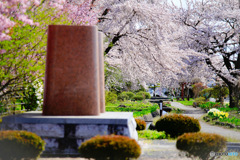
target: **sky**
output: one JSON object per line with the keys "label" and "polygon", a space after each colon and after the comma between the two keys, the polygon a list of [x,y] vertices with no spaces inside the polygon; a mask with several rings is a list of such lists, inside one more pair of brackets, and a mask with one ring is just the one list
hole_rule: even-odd
{"label": "sky", "polygon": [[184,8],[188,5],[186,5],[186,0],[166,0],[170,3],[172,3],[172,1],[175,5],[180,7],[181,5],[180,1],[181,1]]}

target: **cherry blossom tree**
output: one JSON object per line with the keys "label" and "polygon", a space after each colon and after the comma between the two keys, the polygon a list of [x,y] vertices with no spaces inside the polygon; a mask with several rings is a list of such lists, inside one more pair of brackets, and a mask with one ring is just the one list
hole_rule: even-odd
{"label": "cherry blossom tree", "polygon": [[27,14],[29,11],[33,11],[36,7],[45,3],[49,8],[52,7],[56,9],[58,14],[68,13],[68,17],[70,21],[71,20],[73,24],[96,24],[97,20],[96,13],[91,9],[92,7],[92,0],[80,0],[76,1],[68,0],[1,0],[0,3],[0,41],[7,40],[11,38],[9,34],[9,29],[16,25],[16,22],[13,20],[19,20],[25,23],[25,24],[34,25],[38,25],[38,22],[33,22],[33,21],[29,15]]}
{"label": "cherry blossom tree", "polygon": [[201,56],[193,50],[182,48],[180,41],[184,39],[183,33],[185,28],[176,21],[171,9],[166,1],[142,0],[143,1],[135,0],[101,0],[93,3],[100,8],[102,12],[100,12],[98,25],[100,30],[106,34],[106,44],[105,51],[106,61],[113,66],[117,66],[121,68],[123,81],[131,81],[136,88],[139,82],[143,84],[150,83],[154,84],[157,83],[161,83],[161,86],[167,86],[178,79],[178,74],[190,74],[183,70],[189,65],[186,62],[190,56]]}
{"label": "cherry blossom tree", "polygon": [[8,36],[9,31],[8,29],[14,26],[16,23],[12,20],[10,18],[18,19],[27,24],[34,25],[36,24],[26,15],[27,10],[31,8],[36,5],[39,5],[41,0],[4,0],[0,1],[0,41],[7,40],[11,39],[10,38],[9,34]]}
{"label": "cherry blossom tree", "polygon": [[199,1],[189,0],[187,2],[187,7],[180,8],[175,6],[175,16],[176,20],[186,27],[185,36],[185,40],[182,47],[194,49],[196,52],[201,53],[206,56],[205,61],[209,68],[219,77],[226,83],[229,89],[230,103],[230,107],[234,107],[238,106],[239,92],[240,60],[240,54],[239,49],[240,41],[240,27],[239,29],[240,21],[240,13],[239,4],[238,0],[203,0]]}

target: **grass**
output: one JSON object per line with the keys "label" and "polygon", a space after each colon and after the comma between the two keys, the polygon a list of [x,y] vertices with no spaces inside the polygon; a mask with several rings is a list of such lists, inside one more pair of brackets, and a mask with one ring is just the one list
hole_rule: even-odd
{"label": "grass", "polygon": [[150,130],[141,130],[143,131],[138,131],[138,137],[144,139],[164,139],[168,137],[166,135],[165,132],[161,132]]}
{"label": "grass", "polygon": [[192,106],[194,101],[191,97],[189,102],[187,99],[184,99],[184,101],[180,100],[181,101],[176,101],[184,105],[188,106]]}

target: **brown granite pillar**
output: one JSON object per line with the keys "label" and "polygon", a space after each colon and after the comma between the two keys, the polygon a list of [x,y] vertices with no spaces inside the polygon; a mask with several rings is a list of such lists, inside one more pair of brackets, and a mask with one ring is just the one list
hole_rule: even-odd
{"label": "brown granite pillar", "polygon": [[105,85],[104,68],[104,59],[103,42],[103,33],[99,32],[98,34],[99,44],[98,42],[99,48],[99,78],[100,86],[99,84],[100,90],[100,112],[103,113],[105,112]]}
{"label": "brown granite pillar", "polygon": [[48,32],[48,42],[47,51],[46,70],[45,79],[44,98],[43,115],[98,115],[100,112],[99,83],[99,74],[98,35],[97,26],[76,26],[54,25],[50,25]]}

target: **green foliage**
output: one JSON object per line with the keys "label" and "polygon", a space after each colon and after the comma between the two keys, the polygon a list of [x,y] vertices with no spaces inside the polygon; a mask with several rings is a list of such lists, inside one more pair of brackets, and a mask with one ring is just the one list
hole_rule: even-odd
{"label": "green foliage", "polygon": [[221,102],[222,98],[225,97],[229,94],[229,91],[228,87],[219,85],[215,85],[212,90],[211,93],[212,93],[212,97],[217,99],[218,102]]}
{"label": "green foliage", "polygon": [[140,87],[137,91],[136,89],[136,92],[142,92],[140,91],[145,92],[146,92],[146,90],[142,85],[141,86],[139,82]]}
{"label": "green foliage", "polygon": [[167,137],[165,133],[166,132],[161,132],[150,130],[141,130],[143,131],[138,131],[138,136],[139,138],[148,139],[165,139]]}
{"label": "green foliage", "polygon": [[34,22],[39,22],[39,26],[23,25],[23,22],[12,19],[17,24],[9,31],[11,36],[11,40],[7,41],[0,41],[0,50],[3,49],[7,52],[0,55],[0,79],[1,85],[5,85],[0,90],[0,98],[11,99],[11,97],[21,94],[23,90],[28,84],[32,83],[35,79],[44,77],[45,69],[45,61],[47,41],[47,26],[50,24],[68,24],[72,23],[68,21],[66,15],[62,15],[56,19],[56,14],[53,8],[44,8],[42,4],[27,13]]}
{"label": "green foliage", "polygon": [[118,100],[122,101],[129,100],[129,96],[127,94],[123,93],[122,93],[118,95],[117,98]]}
{"label": "green foliage", "polygon": [[[106,111],[117,112],[133,112],[133,116],[136,117],[143,117],[141,116],[146,115],[155,111],[159,108],[157,104],[153,104],[149,102],[145,101],[125,101],[127,102],[115,103],[108,103],[106,106]],[[124,105],[127,106],[126,108],[122,107],[116,107],[120,105]]]}
{"label": "green foliage", "polygon": [[150,99],[151,97],[150,93],[141,91],[139,92],[137,92],[136,95],[138,96],[139,95],[143,97],[143,99]]}
{"label": "green foliage", "polygon": [[125,81],[125,84],[128,90],[131,90],[132,84],[132,82],[131,81],[127,81],[126,83]]}
{"label": "green foliage", "polygon": [[210,97],[211,97],[213,89],[214,88],[205,88],[207,89],[203,89],[200,93],[200,96],[204,97],[207,101]]}
{"label": "green foliage", "polygon": [[221,122],[225,122],[233,124],[237,126],[240,126],[240,119],[235,117],[230,118],[220,119]]}
{"label": "green foliage", "polygon": [[145,98],[141,95],[135,95],[133,98],[133,100],[138,101],[140,101],[144,99]]}
{"label": "green foliage", "polygon": [[150,99],[151,97],[150,93],[146,92],[145,93],[145,99]]}
{"label": "green foliage", "polygon": [[115,103],[117,100],[117,94],[114,93],[109,91],[106,91],[105,94],[105,102],[106,104],[111,103]]}
{"label": "green foliage", "polygon": [[29,132],[25,131],[0,131],[0,159],[7,160],[15,159],[19,160],[23,158],[29,158],[36,159],[41,153],[44,149],[45,143],[41,138],[34,133]]}
{"label": "green foliage", "polygon": [[153,106],[146,108],[148,109],[143,109],[142,111],[134,112],[133,115],[135,117],[143,117],[141,116],[149,114],[153,112],[154,112],[159,108],[158,105],[153,105]]}
{"label": "green foliage", "polygon": [[225,106],[227,107],[222,107],[218,108],[219,110],[225,112],[234,111],[238,111],[238,108],[237,107],[231,108],[227,105]]}
{"label": "green foliage", "polygon": [[185,133],[192,132],[196,132],[200,131],[201,126],[198,120],[191,117],[178,114],[170,114],[162,117],[157,121],[155,126],[158,132],[159,131],[165,131],[165,133],[170,135],[173,139],[174,138]]}
{"label": "green foliage", "polygon": [[221,107],[221,104],[220,103],[212,102],[203,102],[198,105],[198,106],[203,109],[204,109],[207,108],[205,109],[217,108]]}
{"label": "green foliage", "polygon": [[201,159],[205,160],[209,158],[210,158],[210,153],[211,151],[216,152],[223,152],[226,147],[226,139],[223,137],[219,135],[210,133],[186,133],[179,137],[178,137],[176,145],[177,149],[187,152],[189,156],[199,157]]}
{"label": "green foliage", "polygon": [[146,128],[146,122],[144,120],[140,119],[135,119],[137,125],[136,130],[140,131],[141,130],[145,130]]}
{"label": "green foliage", "polygon": [[37,109],[38,106],[37,101],[38,100],[36,95],[35,94],[35,88],[31,85],[30,84],[27,88],[23,89],[22,95],[23,95],[21,99],[20,100],[23,104],[24,108],[28,110],[28,111],[32,111]]}
{"label": "green foliage", "polygon": [[204,103],[205,103],[206,99],[203,97],[197,97],[199,98],[195,98],[195,103],[196,101],[198,107],[200,105]]}
{"label": "green foliage", "polygon": [[122,93],[127,95],[131,101],[132,98],[133,100],[133,98],[135,94],[132,92],[122,92]]}
{"label": "green foliage", "polygon": [[143,117],[141,116],[146,115],[155,111],[158,109],[158,105],[152,105],[154,106],[140,108],[136,107],[129,107],[125,108],[121,107],[122,108],[116,107],[106,107],[106,111],[117,112],[133,112],[133,116],[136,117]]}
{"label": "green foliage", "polygon": [[114,159],[115,160],[123,160],[131,158],[137,158],[139,157],[141,153],[141,149],[136,140],[132,139],[128,137],[117,135],[111,135],[109,136],[97,136],[90,139],[82,143],[80,147],[79,146],[79,151],[82,156],[86,158],[94,158],[98,160]]}

